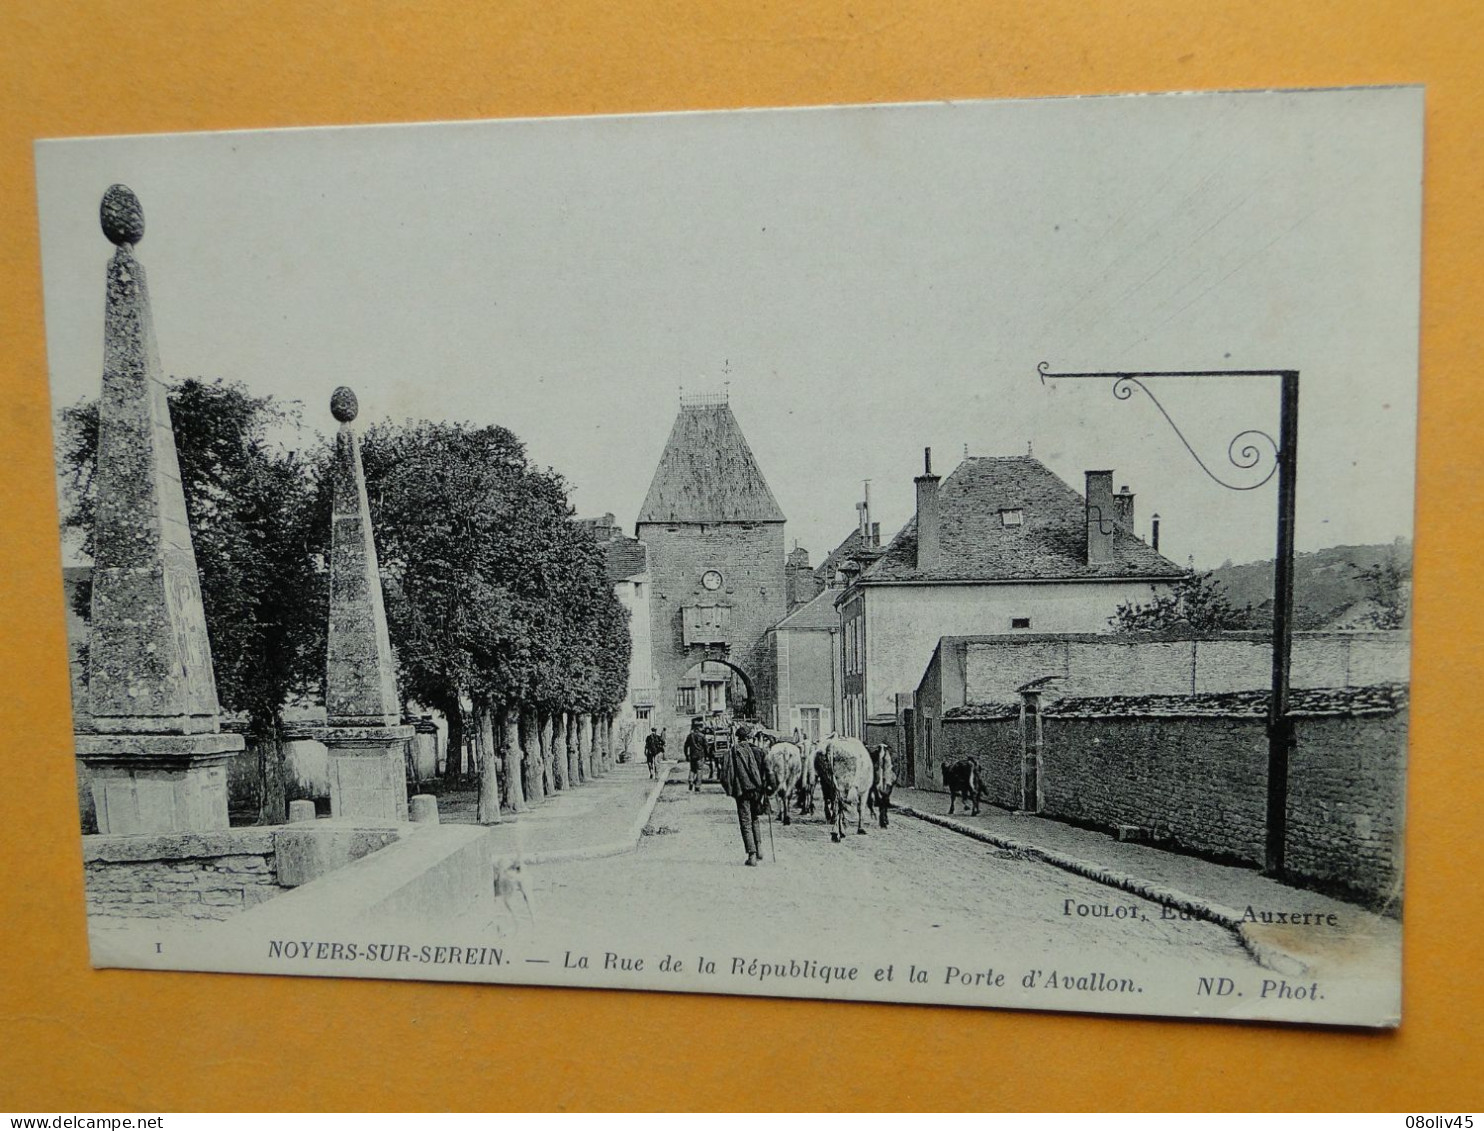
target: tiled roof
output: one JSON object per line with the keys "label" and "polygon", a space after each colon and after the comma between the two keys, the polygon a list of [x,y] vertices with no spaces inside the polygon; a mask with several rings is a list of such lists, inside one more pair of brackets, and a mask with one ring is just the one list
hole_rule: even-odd
{"label": "tiled roof", "polygon": [[[1266,689],[1241,692],[1064,698],[1049,702],[1041,712],[1046,718],[1181,717],[1265,718],[1270,694]],[[1297,717],[1393,715],[1408,708],[1409,692],[1407,685],[1393,683],[1354,688],[1291,690],[1289,714]],[[1000,702],[986,702],[951,708],[943,716],[945,720],[992,720],[1019,716],[1019,704]]]}
{"label": "tiled roof", "polygon": [[646,571],[648,567],[647,548],[643,542],[620,535],[604,543],[607,577],[610,583],[627,580]]}
{"label": "tiled roof", "polygon": [[776,630],[793,629],[828,629],[839,626],[839,616],[834,607],[834,600],[840,590],[825,589],[805,604],[796,609],[776,625]]}
{"label": "tiled roof", "polygon": [[784,522],[784,517],[728,404],[682,405],[638,517],[638,523],[691,522]]}
{"label": "tiled roof", "polygon": [[[1241,692],[1073,698],[1066,698],[1047,705],[1042,714],[1048,717],[1100,717],[1123,716],[1152,717],[1266,717],[1270,692],[1266,690],[1250,690]],[[1327,689],[1294,689],[1290,691],[1289,714],[1302,717],[1337,716],[1392,715],[1408,707],[1409,690],[1406,684],[1390,683],[1366,687]]]}
{"label": "tiled roof", "polygon": [[[939,486],[940,560],[932,570],[920,571],[916,565],[916,519],[911,520],[895,537],[880,559],[863,572],[860,583],[912,581],[989,581],[1142,578],[1178,578],[1187,572],[1157,553],[1135,536],[1120,529],[1115,535],[1111,562],[1092,566],[1087,563],[1085,500],[1033,456],[1011,457],[973,457],[965,459]],[[1024,514],[1021,526],[1004,526],[1000,511],[1020,509]]]}
{"label": "tiled roof", "polygon": [[832,583],[836,570],[843,561],[860,555],[863,549],[867,551],[867,555],[879,552],[871,548],[865,547],[864,538],[860,530],[856,528],[837,546],[831,551],[814,571],[815,578],[823,585],[827,587]]}

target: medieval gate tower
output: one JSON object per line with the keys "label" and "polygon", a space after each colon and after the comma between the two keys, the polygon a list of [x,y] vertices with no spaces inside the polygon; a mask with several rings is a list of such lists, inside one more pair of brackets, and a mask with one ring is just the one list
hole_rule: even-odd
{"label": "medieval gate tower", "polygon": [[637,520],[636,535],[647,545],[652,583],[651,604],[653,663],[660,682],[657,692],[658,724],[669,727],[673,747],[693,716],[714,713],[723,701],[732,714],[761,716],[771,698],[773,678],[764,649],[764,633],[788,613],[783,515],[723,394],[684,398]]}

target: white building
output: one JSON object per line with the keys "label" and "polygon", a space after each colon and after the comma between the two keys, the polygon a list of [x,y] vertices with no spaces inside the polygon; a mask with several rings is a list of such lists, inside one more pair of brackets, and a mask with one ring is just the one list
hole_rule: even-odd
{"label": "white building", "polygon": [[627,693],[615,716],[613,731],[616,750],[636,759],[642,757],[644,739],[652,726],[662,725],[656,712],[659,680],[654,670],[651,637],[651,579],[646,545],[639,540],[625,536],[616,525],[612,513],[601,518],[580,520],[604,546],[608,579],[619,601],[629,612],[629,628],[632,646]]}
{"label": "white building", "polygon": [[1112,471],[1087,471],[1085,496],[1078,493],[1032,456],[965,458],[944,482],[931,473],[930,452],[923,475],[915,478],[917,514],[875,558],[855,573],[836,601],[842,627],[841,732],[875,741],[894,741],[900,705],[909,702],[942,636],[1108,632],[1115,610],[1125,602],[1148,602],[1151,594],[1186,574],[1134,534],[1134,496],[1126,489],[1114,492]]}

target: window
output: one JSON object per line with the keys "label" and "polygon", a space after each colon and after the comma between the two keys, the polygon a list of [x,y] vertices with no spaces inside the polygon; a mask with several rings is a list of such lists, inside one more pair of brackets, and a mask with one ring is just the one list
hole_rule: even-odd
{"label": "window", "polygon": [[1029,629],[1031,626],[1030,618],[1026,617],[1011,618],[1010,625],[1012,629]]}
{"label": "window", "polygon": [[644,595],[644,584],[641,582],[634,582],[634,595],[635,599],[642,599]]}
{"label": "window", "polygon": [[999,513],[1004,527],[1017,527],[1023,525],[1024,515],[1024,511],[1020,508],[1002,509]]}
{"label": "window", "polygon": [[730,606],[721,605],[696,605],[683,607],[683,641],[686,646],[729,643]]}
{"label": "window", "polygon": [[677,688],[677,713],[695,714],[697,689],[693,686],[685,686]]}

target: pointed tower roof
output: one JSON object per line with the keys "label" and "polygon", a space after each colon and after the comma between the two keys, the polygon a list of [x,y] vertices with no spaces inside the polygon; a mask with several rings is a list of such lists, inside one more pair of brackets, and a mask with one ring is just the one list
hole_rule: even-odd
{"label": "pointed tower roof", "polygon": [[641,523],[785,522],[784,517],[733,414],[725,400],[699,399],[693,403],[683,402],[636,522]]}

